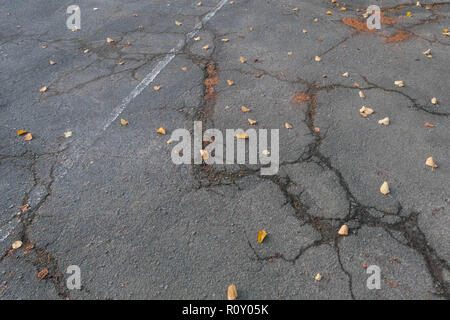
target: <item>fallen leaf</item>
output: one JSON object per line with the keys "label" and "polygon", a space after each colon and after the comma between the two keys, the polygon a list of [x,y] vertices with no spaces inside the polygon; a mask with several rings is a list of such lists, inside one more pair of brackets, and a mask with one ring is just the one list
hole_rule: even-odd
{"label": "fallen leaf", "polygon": [[318,22],[318,18],[314,18],[313,22],[314,20],[314,22]]}
{"label": "fallen leaf", "polygon": [[48,270],[49,269],[46,268],[42,269],[42,270],[38,272],[37,277],[41,280],[45,278],[48,274]]}
{"label": "fallen leaf", "polygon": [[251,27],[249,27],[249,32],[252,32],[253,30],[253,28]]}
{"label": "fallen leaf", "polygon": [[262,151],[262,154],[266,156],[270,155],[270,151],[266,149]]}
{"label": "fallen leaf", "polygon": [[244,112],[251,112],[251,109],[246,108],[245,106],[241,106],[241,111]]}
{"label": "fallen leaf", "polygon": [[433,158],[434,157],[430,157],[426,159],[426,165],[433,168],[437,168],[438,167]]}
{"label": "fallen leaf", "polygon": [[183,71],[187,71],[189,69],[187,67],[183,67],[181,68]]}
{"label": "fallen leaf", "polygon": [[246,59],[245,58],[241,56],[240,58],[240,62],[242,63],[246,63]]}
{"label": "fallen leaf", "polygon": [[347,72],[346,72],[341,75],[344,77],[349,77],[349,73]]}
{"label": "fallen leaf", "polygon": [[265,230],[262,230],[258,231],[258,236],[257,238],[259,239],[257,239],[259,243],[262,243],[266,236],[267,236],[267,232]]}
{"label": "fallen leaf", "polygon": [[390,122],[390,119],[387,117],[378,121],[378,124],[388,126]]}
{"label": "fallen leaf", "polygon": [[197,2],[196,6],[197,5],[198,6],[202,6],[202,2]]}
{"label": "fallen leaf", "polygon": [[237,134],[236,133],[236,138],[241,139],[248,139],[248,135],[242,132]]}
{"label": "fallen leaf", "polygon": [[15,240],[12,244],[12,249],[16,250],[17,249],[21,247],[23,243],[21,242],[23,241],[18,240],[16,242]]}
{"label": "fallen leaf", "polygon": [[230,80],[227,80],[228,85],[230,86],[234,85],[234,82]]}
{"label": "fallen leaf", "polygon": [[194,41],[200,41],[201,38],[198,36],[194,38],[193,37]]}
{"label": "fallen leaf", "polygon": [[384,182],[383,183],[380,188],[380,192],[385,195],[389,194],[390,192],[388,183],[386,181]]}
{"label": "fallen leaf", "polygon": [[431,100],[432,105],[433,104],[437,104],[437,98],[433,97]]}
{"label": "fallen leaf", "polygon": [[289,50],[288,55],[292,55],[292,51],[290,51]]}
{"label": "fallen leaf", "polygon": [[399,80],[398,81],[394,81],[394,84],[399,87],[404,87],[404,85],[403,81]]}
{"label": "fallen leaf", "polygon": [[434,125],[429,123],[430,122],[427,122],[423,125],[426,127],[434,128]]}
{"label": "fallen leaf", "polygon": [[364,106],[359,110],[361,116],[364,116],[362,117],[367,118],[367,116],[374,113],[374,110],[370,108],[368,108]]}
{"label": "fallen leaf", "polygon": [[322,275],[320,273],[316,273],[318,274],[315,276],[315,281],[320,281],[322,279]]}
{"label": "fallen leaf", "polygon": [[84,53],[88,53],[89,51],[89,49],[86,49],[82,52]]}
{"label": "fallen leaf", "polygon": [[429,49],[423,52],[424,55],[429,55],[431,53],[431,49]]}
{"label": "fallen leaf", "polygon": [[347,10],[346,7],[342,7],[341,6],[340,11],[346,11]]}
{"label": "fallen leaf", "polygon": [[162,127],[161,127],[155,131],[160,134],[165,135],[166,133],[165,129]]}
{"label": "fallen leaf", "polygon": [[66,131],[68,132],[64,132],[65,139],[66,138],[68,138],[72,136],[72,131]]}
{"label": "fallen leaf", "polygon": [[349,230],[347,225],[345,224],[343,225],[342,225],[338,231],[338,235],[343,236],[347,236],[348,234],[348,230]]}
{"label": "fallen leaf", "polygon": [[23,205],[20,207],[21,212],[23,213],[27,211],[30,207],[30,206],[28,203]]}
{"label": "fallen leaf", "polygon": [[118,65],[123,65],[125,63],[122,61],[118,61]]}
{"label": "fallen leaf", "polygon": [[128,47],[131,45],[130,42],[126,42],[125,46]]}
{"label": "fallen leaf", "polygon": [[122,118],[120,120],[121,125],[124,126],[128,125],[130,123],[128,121]]}
{"label": "fallen leaf", "polygon": [[296,7],[291,10],[295,12],[299,10],[300,9]]}
{"label": "fallen leaf", "polygon": [[42,45],[41,48],[45,49],[49,46],[46,45]]}
{"label": "fallen leaf", "polygon": [[175,21],[175,23],[177,26],[181,26],[183,24],[181,22],[177,21]]}
{"label": "fallen leaf", "polygon": [[228,38],[224,38],[220,40],[225,43],[230,41],[229,40]]}
{"label": "fallen leaf", "polygon": [[411,16],[412,18],[412,13],[408,11],[406,15],[406,16],[410,18]]}
{"label": "fallen leaf", "polygon": [[27,141],[31,141],[33,138],[31,133],[27,133],[24,137],[24,140]]}
{"label": "fallen leaf", "polygon": [[251,125],[256,125],[257,123],[258,122],[249,118],[248,119],[248,123]]}
{"label": "fallen leaf", "polygon": [[209,45],[205,45],[205,46],[201,48],[204,50],[208,50],[209,49]]}
{"label": "fallen leaf", "polygon": [[54,65],[57,63],[55,61],[51,60],[49,61],[50,65]]}
{"label": "fallen leaf", "polygon": [[316,62],[320,62],[322,60],[321,57],[317,56],[315,56],[315,60]]}
{"label": "fallen leaf", "polygon": [[315,127],[314,130],[317,134],[318,133],[320,132],[320,128],[319,127]]}
{"label": "fallen leaf", "polygon": [[46,92],[48,89],[48,87],[46,86],[44,86],[40,88],[39,91],[42,92]]}
{"label": "fallen leaf", "polygon": [[200,150],[201,157],[204,161],[205,160],[209,159],[209,153],[205,150],[201,149],[203,150]]}
{"label": "fallen leaf", "polygon": [[115,41],[113,39],[108,37],[107,40],[106,38],[107,43],[112,43]]}
{"label": "fallen leaf", "polygon": [[361,99],[364,99],[365,97],[364,93],[362,92],[364,91],[359,91],[359,95]]}
{"label": "fallen leaf", "polygon": [[152,88],[156,91],[160,90],[161,86],[155,86]]}
{"label": "fallen leaf", "polygon": [[18,130],[17,133],[17,135],[22,135],[27,133],[27,131],[25,130]]}
{"label": "fallen leaf", "polygon": [[227,294],[228,300],[236,300],[238,296],[236,285],[232,284],[228,287]]}
{"label": "fallen leaf", "polygon": [[305,29],[302,29],[303,34],[304,33],[305,33],[309,32]]}
{"label": "fallen leaf", "polygon": [[288,129],[292,129],[292,125],[290,125],[290,124],[286,122],[285,124],[285,128]]}
{"label": "fallen leaf", "polygon": [[355,82],[354,82],[353,86],[354,84],[354,86],[359,88],[360,87],[359,83]]}
{"label": "fallen leaf", "polygon": [[332,12],[331,11],[327,11],[326,14],[327,15],[332,15]]}

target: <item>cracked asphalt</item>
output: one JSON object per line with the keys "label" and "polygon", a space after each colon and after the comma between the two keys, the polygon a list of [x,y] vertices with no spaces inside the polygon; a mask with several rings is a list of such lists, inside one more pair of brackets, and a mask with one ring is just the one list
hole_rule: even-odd
{"label": "cracked asphalt", "polygon": [[[226,288],[234,282],[240,299],[450,299],[450,40],[442,31],[450,28],[450,1],[423,1],[420,6],[404,0],[304,1],[203,0],[200,7],[195,0],[157,0],[147,1],[91,0],[25,1],[0,0],[0,288],[0,299],[226,299]],[[203,121],[203,129],[250,129],[241,105],[252,110],[249,117],[258,121],[256,128],[280,129],[280,171],[274,176],[260,176],[259,165],[174,165],[171,160],[170,134],[179,127],[192,131],[194,121]],[[363,14],[369,5],[382,7],[382,30],[368,31]],[[81,29],[74,32],[66,27],[66,7],[75,3],[81,8]],[[69,290],[66,286],[68,265],[80,266],[82,290]],[[380,266],[381,289],[369,290],[366,285],[369,265]],[[376,112],[365,118],[358,113],[363,104]],[[387,196],[378,191],[383,181],[389,182],[390,192]],[[425,160],[432,155],[439,168],[426,167]],[[32,132],[33,139],[26,142],[17,130]],[[348,236],[337,235],[343,223],[349,226]],[[257,232],[264,229],[269,235],[258,244]],[[391,119],[388,127],[377,123],[384,117]],[[168,135],[156,134],[158,127],[164,127]],[[23,243],[19,249],[11,249],[17,239]],[[402,79],[404,88],[393,85]],[[121,127],[121,117],[130,123]],[[430,48],[432,57],[422,54]]]}

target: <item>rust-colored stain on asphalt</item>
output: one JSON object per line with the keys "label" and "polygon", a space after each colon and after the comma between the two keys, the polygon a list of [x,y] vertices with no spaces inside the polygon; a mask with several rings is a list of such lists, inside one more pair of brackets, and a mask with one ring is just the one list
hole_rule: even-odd
{"label": "rust-colored stain on asphalt", "polygon": [[208,64],[206,69],[207,75],[207,76],[204,81],[205,87],[205,95],[204,97],[205,101],[216,98],[216,93],[215,88],[218,83],[219,79],[218,73],[217,72],[213,64]]}
{"label": "rust-colored stain on asphalt", "polygon": [[396,31],[398,32],[393,35],[389,36],[386,35],[382,35],[382,36],[387,38],[386,42],[389,43],[396,42],[400,42],[409,39],[411,36],[411,34],[400,30],[401,31]]}
{"label": "rust-colored stain on asphalt", "polygon": [[363,31],[374,32],[374,30],[372,30],[368,29],[367,24],[364,20],[364,22],[359,20],[355,18],[344,17],[343,19],[342,17],[342,22],[347,25],[359,31]]}
{"label": "rust-colored stain on asphalt", "polygon": [[310,97],[305,93],[298,93],[300,94],[296,94],[293,98],[292,101],[298,104],[300,104],[306,101],[310,101]]}

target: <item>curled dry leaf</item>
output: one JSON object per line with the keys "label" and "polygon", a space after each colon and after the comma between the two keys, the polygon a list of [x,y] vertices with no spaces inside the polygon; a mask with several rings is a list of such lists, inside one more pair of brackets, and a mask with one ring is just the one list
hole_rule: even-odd
{"label": "curled dry leaf", "polygon": [[404,87],[404,85],[403,81],[399,80],[395,81],[394,80],[394,84],[399,87]]}
{"label": "curled dry leaf", "polygon": [[267,232],[264,230],[260,230],[259,232],[258,230],[257,241],[260,243],[262,243],[267,235]]}
{"label": "curled dry leaf", "polygon": [[437,98],[433,97],[431,100],[432,105],[433,104],[437,104]]}
{"label": "curled dry leaf", "polygon": [[236,134],[236,138],[241,139],[248,139],[248,135],[243,132]]}
{"label": "curled dry leaf", "polygon": [[209,159],[209,153],[205,150],[201,149],[203,150],[200,150],[200,152],[202,160],[206,160]]}
{"label": "curled dry leaf", "polygon": [[365,93],[364,95],[363,91],[359,91],[359,95],[361,99],[364,99],[365,97]]}
{"label": "curled dry leaf", "polygon": [[429,49],[423,52],[423,54],[427,56],[428,55],[430,55],[431,51],[431,49]]}
{"label": "curled dry leaf", "polygon": [[430,157],[426,159],[426,165],[433,168],[437,168],[438,167],[433,158],[434,157]]}
{"label": "curled dry leaf", "polygon": [[201,38],[198,36],[193,38],[195,42],[196,41],[200,41]]}
{"label": "curled dry leaf", "polygon": [[320,62],[322,60],[321,57],[317,56],[315,56],[315,60],[316,62]]}
{"label": "curled dry leaf", "polygon": [[120,120],[121,125],[124,126],[128,125],[130,123],[128,121],[122,118]]}
{"label": "curled dry leaf", "polygon": [[18,130],[17,133],[17,135],[22,135],[27,133],[27,131],[25,130]]}
{"label": "curled dry leaf", "polygon": [[20,207],[21,212],[23,213],[27,211],[30,207],[31,206],[27,203],[25,204]]}
{"label": "curled dry leaf", "polygon": [[181,26],[183,24],[181,22],[177,21],[175,21],[175,23],[177,26]]}
{"label": "curled dry leaf", "polygon": [[26,141],[30,141],[34,138],[33,137],[31,133],[27,133],[26,135],[25,133],[24,140]]}
{"label": "curled dry leaf", "polygon": [[380,192],[385,195],[389,194],[390,192],[388,182],[385,181],[385,183],[384,181],[380,188]]}
{"label": "curled dry leaf", "polygon": [[430,122],[427,122],[423,125],[426,127],[434,128],[434,125],[429,123]]}
{"label": "curled dry leaf", "polygon": [[247,113],[247,112],[251,112],[251,109],[246,108],[245,106],[241,106],[241,111]]}
{"label": "curled dry leaf", "polygon": [[107,40],[106,38],[107,43],[112,43],[115,41],[113,39],[108,37]]}
{"label": "curled dry leaf", "polygon": [[155,131],[160,134],[165,135],[166,133],[165,129],[162,127],[161,127]]}
{"label": "curled dry leaf", "polygon": [[320,281],[322,279],[322,275],[320,273],[316,273],[318,274],[315,276],[315,281]]}
{"label": "curled dry leaf", "polygon": [[45,278],[48,274],[49,272],[47,268],[46,268],[42,269],[42,270],[38,272],[37,277],[41,280]]}
{"label": "curled dry leaf", "polygon": [[224,38],[220,40],[225,43],[230,41],[229,40],[228,38]]}
{"label": "curled dry leaf", "polygon": [[39,91],[42,92],[46,92],[48,89],[48,87],[46,86],[44,86],[40,88]]}
{"label": "curled dry leaf", "polygon": [[228,85],[230,86],[234,85],[234,82],[230,80],[227,80]]}
{"label": "curled dry leaf", "polygon": [[390,122],[390,120],[387,116],[386,118],[382,119],[377,122],[381,125],[383,125],[388,126]]}
{"label": "curled dry leaf", "polygon": [[245,58],[241,56],[240,58],[240,62],[242,63],[246,63],[246,59]]}
{"label": "curled dry leaf", "polygon": [[228,288],[227,292],[227,296],[228,300],[236,300],[238,296],[237,289],[235,285],[233,284],[231,284]]}
{"label": "curled dry leaf", "polygon": [[344,77],[349,77],[349,73],[347,72],[346,72],[341,75]]}
{"label": "curled dry leaf", "polygon": [[290,125],[290,124],[286,122],[285,124],[285,128],[288,129],[292,129],[292,125]]}
{"label": "curled dry leaf", "polygon": [[19,249],[22,245],[23,244],[22,241],[18,240],[16,242],[15,240],[12,244],[12,249],[17,250],[15,249]]}
{"label": "curled dry leaf", "polygon": [[49,61],[50,65],[54,65],[57,63],[55,61],[51,60]]}
{"label": "curled dry leaf", "polygon": [[367,118],[367,116],[374,113],[374,110],[370,108],[368,108],[364,106],[358,111],[360,111],[360,115],[365,118]]}
{"label": "curled dry leaf", "polygon": [[64,132],[65,139],[66,138],[68,138],[72,136],[72,131],[66,131],[68,132]]}
{"label": "curled dry leaf", "polygon": [[338,231],[338,235],[342,236],[346,236],[348,235],[348,231],[349,231],[348,227],[345,223],[344,225],[342,225]]}
{"label": "curled dry leaf", "polygon": [[251,125],[256,125],[257,123],[258,122],[249,118],[248,119],[248,123]]}
{"label": "curled dry leaf", "polygon": [[202,47],[203,50],[209,50],[209,45],[204,45],[206,46]]}
{"label": "curled dry leaf", "polygon": [[152,88],[156,91],[160,90],[161,86],[156,86],[156,85]]}

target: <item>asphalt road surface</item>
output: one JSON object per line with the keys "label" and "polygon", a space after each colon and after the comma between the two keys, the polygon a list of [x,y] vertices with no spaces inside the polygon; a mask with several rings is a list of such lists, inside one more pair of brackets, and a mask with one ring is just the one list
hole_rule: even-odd
{"label": "asphalt road surface", "polygon": [[[450,299],[450,36],[450,1],[434,1],[376,0],[332,1],[257,0],[162,0],[134,1],[116,0],[0,0],[0,299],[227,299],[227,287],[234,282],[240,299]],[[176,129],[195,130],[194,121],[201,121],[203,129],[279,129],[279,171],[273,175],[260,175],[261,164],[174,164],[171,159],[176,143],[167,143]],[[381,6],[381,29],[369,30],[364,15],[369,4]],[[71,30],[66,25],[68,5],[79,5],[81,28]],[[80,266],[81,289],[69,289],[66,284],[69,265]],[[380,289],[367,287],[373,266],[379,267]],[[380,193],[382,182],[388,182],[389,194]],[[265,229],[267,237],[258,243],[258,232]],[[362,107],[373,109],[373,114],[359,114]],[[348,235],[337,234],[344,224],[348,227]],[[424,164],[432,156],[436,168]],[[388,116],[389,126],[377,123]],[[156,133],[162,126],[167,134]]]}

